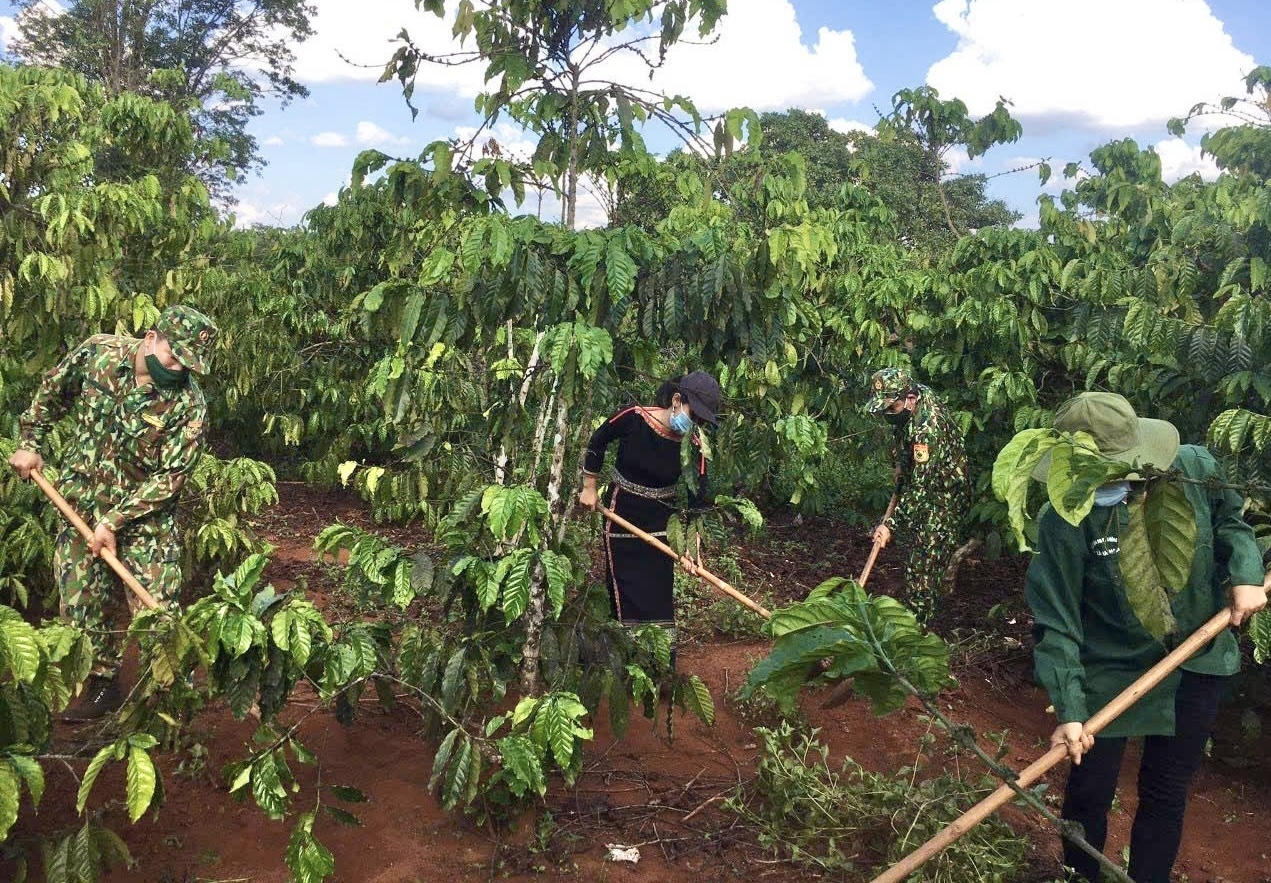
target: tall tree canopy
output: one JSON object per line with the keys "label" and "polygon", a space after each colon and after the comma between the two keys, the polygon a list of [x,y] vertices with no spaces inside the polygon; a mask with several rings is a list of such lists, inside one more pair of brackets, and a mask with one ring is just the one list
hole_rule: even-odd
{"label": "tall tree canopy", "polygon": [[192,159],[193,169],[218,197],[229,199],[229,184],[242,173],[263,167],[256,140],[247,130],[248,121],[261,113],[260,100],[268,96],[285,104],[294,98],[307,96],[308,90],[293,77],[294,47],[313,34],[310,21],[315,9],[301,0],[72,0],[63,14],[53,14],[41,0],[23,0],[17,19],[19,37],[10,49],[20,60],[39,65],[69,69],[103,85],[110,96],[133,92],[191,107],[195,133],[204,146]]}

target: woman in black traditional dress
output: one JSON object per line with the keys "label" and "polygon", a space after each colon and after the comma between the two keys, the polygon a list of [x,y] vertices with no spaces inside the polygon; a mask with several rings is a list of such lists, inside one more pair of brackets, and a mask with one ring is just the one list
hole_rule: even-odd
{"label": "woman in black traditional dress", "polygon": [[[658,406],[648,407],[637,405],[621,410],[596,430],[586,448],[580,505],[595,510],[598,500],[597,479],[603,469],[607,447],[617,439],[618,452],[605,502],[615,513],[650,534],[665,538],[668,519],[675,510],[681,472],[681,441],[697,422],[716,426],[721,389],[715,379],[705,372],[695,371],[664,385],[657,396]],[[673,560],[641,539],[606,521],[603,539],[611,606],[615,618],[627,628],[654,623],[670,630],[674,648]],[[699,449],[696,455],[697,486],[689,501],[690,506],[703,503],[706,490],[706,462]]]}

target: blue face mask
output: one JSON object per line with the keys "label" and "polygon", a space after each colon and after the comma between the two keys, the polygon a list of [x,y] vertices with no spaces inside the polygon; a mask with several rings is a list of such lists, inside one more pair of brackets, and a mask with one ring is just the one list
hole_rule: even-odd
{"label": "blue face mask", "polygon": [[1117,505],[1126,498],[1130,489],[1129,481],[1122,480],[1108,483],[1095,489],[1094,499],[1095,505],[1106,507]]}
{"label": "blue face mask", "polygon": [[692,422],[689,416],[683,410],[679,410],[669,418],[670,429],[680,435],[684,435],[690,431],[692,427]]}

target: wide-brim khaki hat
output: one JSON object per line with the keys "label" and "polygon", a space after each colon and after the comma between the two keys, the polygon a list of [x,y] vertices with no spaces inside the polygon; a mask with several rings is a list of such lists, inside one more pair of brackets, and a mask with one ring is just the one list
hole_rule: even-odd
{"label": "wide-brim khaki hat", "polygon": [[[1056,410],[1053,425],[1054,429],[1064,432],[1086,432],[1093,436],[1100,453],[1107,458],[1137,467],[1151,466],[1161,470],[1169,469],[1181,445],[1178,429],[1168,421],[1138,417],[1129,401],[1117,394],[1102,392],[1084,392],[1066,401]],[[1032,478],[1043,483],[1047,481],[1052,458],[1048,450],[1032,472]],[[1134,472],[1129,477],[1138,477]]]}

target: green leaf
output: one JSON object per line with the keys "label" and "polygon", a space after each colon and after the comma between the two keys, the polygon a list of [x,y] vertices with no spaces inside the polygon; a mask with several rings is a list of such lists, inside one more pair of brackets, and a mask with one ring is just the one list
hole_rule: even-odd
{"label": "green leaf", "polygon": [[41,643],[36,630],[30,625],[19,618],[5,618],[0,621],[0,660],[7,662],[9,668],[19,681],[29,684],[35,679],[39,671],[41,659]]}
{"label": "green leaf", "polygon": [[464,682],[464,669],[467,651],[465,647],[460,646],[452,655],[447,663],[442,681],[441,696],[443,707],[447,712],[453,712],[457,705],[460,685]]}
{"label": "green leaf", "polygon": [[270,819],[279,820],[285,817],[287,810],[287,791],[282,783],[281,770],[286,768],[285,761],[280,760],[273,752],[260,757],[251,765],[251,786],[253,797],[260,808]]}
{"label": "green leaf", "polygon": [[126,800],[129,811],[130,821],[135,824],[150,806],[156,787],[156,771],[152,760],[146,750],[133,744],[129,751],[129,759],[126,778]]}
{"label": "green leaf", "polygon": [[1102,484],[1126,474],[1131,470],[1128,465],[1101,456],[1092,437],[1082,431],[1063,438],[1051,449],[1052,458],[1046,484],[1048,497],[1056,512],[1070,524],[1078,526],[1094,506],[1094,491]]}
{"label": "green leaf", "polygon": [[655,697],[658,689],[655,682],[645,670],[635,664],[631,664],[626,667],[626,672],[630,681],[631,696],[638,703],[643,703],[645,699]]}
{"label": "green leaf", "polygon": [[696,675],[690,675],[681,679],[677,685],[677,700],[703,722],[707,726],[713,726],[715,719],[715,711],[712,697],[705,683]]}
{"label": "green leaf", "polygon": [[457,747],[442,779],[441,788],[441,800],[443,808],[449,811],[462,803],[466,803],[469,792],[476,787],[476,777],[479,770],[479,752],[475,751],[471,740],[464,734],[457,742]]}
{"label": "green leaf", "polygon": [[573,571],[572,564],[568,556],[545,549],[539,556],[547,579],[548,597],[551,604],[553,619],[559,617],[565,598],[566,590],[573,577]]}
{"label": "green leaf", "polygon": [[343,461],[337,468],[337,472],[342,486],[347,487],[350,478],[359,465],[356,461]]}
{"label": "green leaf", "polygon": [[432,771],[428,785],[430,791],[435,790],[440,779],[449,764],[454,745],[463,733],[458,727],[448,733],[439,746],[435,757]]}
{"label": "green leaf", "polygon": [[344,802],[357,803],[367,802],[368,798],[362,791],[355,787],[343,785],[330,785],[328,787],[336,798]]}
{"label": "green leaf", "polygon": [[17,820],[20,802],[20,779],[6,759],[0,759],[0,843],[6,839],[10,830]]}
{"label": "green leaf", "polygon": [[415,591],[411,575],[413,568],[410,560],[399,560],[393,570],[392,588],[389,600],[401,610],[406,610],[415,598]]}
{"label": "green leaf", "polygon": [[528,737],[517,735],[510,735],[497,742],[505,779],[511,792],[519,798],[531,791],[541,797],[545,794],[547,785],[538,749]]}
{"label": "green leaf", "polygon": [[993,467],[991,485],[997,499],[1007,502],[1018,495],[1018,487],[1027,483],[1034,468],[1047,451],[1053,447],[1057,440],[1057,434],[1052,429],[1029,429],[1017,433],[998,454]]}
{"label": "green leaf", "polygon": [[411,586],[416,596],[422,595],[432,588],[435,574],[433,561],[426,551],[420,551],[412,558],[414,566],[411,571]]}
{"label": "green leaf", "polygon": [[[781,686],[789,687],[794,679],[801,683],[810,671],[824,659],[832,659],[832,664],[838,677],[846,677],[877,666],[871,648],[850,631],[840,626],[819,625],[809,628],[786,633],[777,638],[769,654],[752,669],[743,692],[747,699],[756,689],[775,681]],[[795,695],[787,690],[769,690],[786,711],[793,709]]]}
{"label": "green leaf", "polygon": [[1185,588],[1190,578],[1195,547],[1197,530],[1194,511],[1181,484],[1164,480],[1150,482],[1145,502],[1144,519],[1161,583],[1168,592],[1175,594]]}
{"label": "green leaf", "polygon": [[424,295],[420,292],[414,292],[408,298],[403,308],[400,337],[402,343],[408,345],[413,342],[418,325],[424,302]]}
{"label": "green leaf", "polygon": [[[11,755],[8,759],[16,771],[26,783],[29,792],[34,806],[38,807],[43,795],[45,782],[43,770],[39,762],[32,758],[22,755]],[[5,836],[0,833],[0,842]]]}
{"label": "green leaf", "polygon": [[307,812],[300,816],[290,838],[285,855],[285,862],[288,868],[295,877],[297,883],[320,883],[334,873],[335,863],[332,854],[312,836],[312,828],[315,818],[314,812]]}
{"label": "green leaf", "polygon": [[1129,515],[1128,525],[1119,532],[1119,563],[1128,601],[1135,616],[1151,636],[1160,642],[1178,629],[1172,611],[1169,595],[1162,583],[1148,533],[1145,502],[1142,497],[1131,498],[1128,505]]}
{"label": "green leaf", "polygon": [[322,809],[338,822],[343,825],[351,827],[360,827],[364,824],[357,816],[341,808],[329,805],[323,805]]}
{"label": "green leaf", "polygon": [[525,611],[529,603],[534,556],[533,549],[521,548],[500,560],[496,573],[496,579],[502,586],[502,608],[505,619],[510,623],[518,619]]}
{"label": "green leaf", "polygon": [[76,807],[77,812],[83,813],[86,805],[87,798],[96,779],[104,766],[113,759],[117,744],[109,744],[99,750],[86,769],[77,794]]}
{"label": "green leaf", "polygon": [[536,542],[539,528],[538,523],[548,516],[548,507],[545,498],[533,487],[489,485],[482,496],[482,513],[486,518],[489,529],[498,539],[507,541],[524,527],[528,530],[532,542]]}
{"label": "green leaf", "polygon": [[1249,625],[1249,633],[1253,644],[1255,662],[1262,664],[1271,658],[1271,610],[1264,609],[1253,616]]}
{"label": "green leaf", "polygon": [[575,694],[564,692],[551,694],[543,699],[539,706],[531,733],[535,742],[546,747],[562,770],[568,770],[572,768],[576,750],[581,750],[576,741],[592,739],[592,731],[579,723],[588,712]]}

